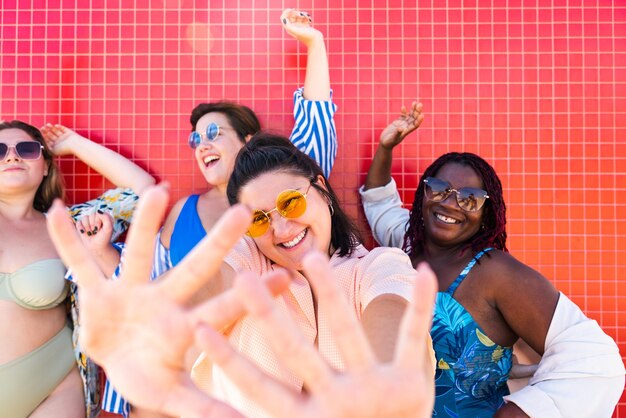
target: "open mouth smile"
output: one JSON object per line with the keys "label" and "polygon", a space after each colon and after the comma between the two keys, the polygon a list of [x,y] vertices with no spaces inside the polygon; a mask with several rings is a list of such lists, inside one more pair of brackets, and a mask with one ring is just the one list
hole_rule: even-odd
{"label": "open mouth smile", "polygon": [[287,249],[290,249],[294,247],[300,243],[304,238],[307,234],[308,230],[308,228],[304,230],[293,239],[287,242],[286,242],[279,244],[281,246]]}
{"label": "open mouth smile", "polygon": [[442,222],[446,223],[447,224],[457,224],[461,222],[453,218],[446,216],[443,215],[439,213],[435,213],[435,217]]}

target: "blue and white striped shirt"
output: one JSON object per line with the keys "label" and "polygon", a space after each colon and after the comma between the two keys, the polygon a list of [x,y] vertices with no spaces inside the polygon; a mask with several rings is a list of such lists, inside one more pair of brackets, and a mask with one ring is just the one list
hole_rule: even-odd
{"label": "blue and white striped shirt", "polygon": [[[303,88],[299,88],[293,94],[295,124],[289,140],[299,149],[315,160],[320,166],[324,174],[328,178],[332,169],[337,153],[337,135],[334,117],[337,107],[332,101],[332,90],[330,101],[313,101],[303,98]],[[104,392],[102,408],[106,411],[123,415],[128,418],[130,406],[107,380]],[[173,267],[169,254],[169,250],[162,245],[159,232],[156,239],[153,264],[151,276],[152,281]],[[119,276],[119,265],[114,273],[114,279]],[[124,253],[122,253],[120,264],[122,266]]]}
{"label": "blue and white striped shirt", "polygon": [[294,114],[295,124],[290,137],[290,141],[299,149],[315,160],[320,166],[326,178],[329,178],[337,153],[337,135],[334,117],[337,107],[332,101],[332,90],[330,94],[331,100],[327,101],[316,101],[306,100],[303,96],[303,92],[304,88],[299,88],[294,93]]}

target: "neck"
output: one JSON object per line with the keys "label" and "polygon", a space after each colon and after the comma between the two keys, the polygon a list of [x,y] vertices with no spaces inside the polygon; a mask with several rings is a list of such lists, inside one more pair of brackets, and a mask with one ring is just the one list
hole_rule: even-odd
{"label": "neck", "polygon": [[16,196],[0,195],[0,213],[3,217],[14,221],[32,218],[40,215],[40,212],[34,209],[33,205],[34,201],[34,196]]}
{"label": "neck", "polygon": [[462,258],[467,256],[467,254],[471,254],[471,250],[469,247],[467,242],[458,245],[452,246],[446,246],[444,247],[431,242],[427,241],[425,245],[424,258],[425,261],[442,259],[442,258],[450,260],[452,262],[457,259]]}
{"label": "neck", "polygon": [[214,185],[212,189],[224,196],[226,196],[226,192],[228,183],[226,183],[222,184]]}

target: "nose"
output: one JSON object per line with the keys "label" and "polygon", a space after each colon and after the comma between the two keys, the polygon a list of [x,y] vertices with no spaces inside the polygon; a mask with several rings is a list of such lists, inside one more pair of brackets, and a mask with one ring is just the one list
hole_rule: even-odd
{"label": "nose", "polygon": [[20,160],[20,157],[17,152],[15,146],[9,146],[7,152],[4,159],[5,161]]}
{"label": "nose", "polygon": [[195,151],[198,152],[202,152],[208,149],[211,149],[213,144],[202,142],[196,147]]}
{"label": "nose", "polygon": [[289,236],[291,232],[291,221],[288,219],[281,216],[278,212],[275,211],[270,214],[270,229],[272,229],[274,236],[278,239],[284,238]]}

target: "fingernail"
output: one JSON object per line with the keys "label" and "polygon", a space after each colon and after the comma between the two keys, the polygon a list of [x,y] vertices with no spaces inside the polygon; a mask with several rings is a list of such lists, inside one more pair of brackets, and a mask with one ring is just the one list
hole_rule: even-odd
{"label": "fingernail", "polygon": [[105,213],[100,209],[99,210],[98,208],[97,213],[101,214]]}
{"label": "fingernail", "polygon": [[286,18],[283,18],[282,20],[283,24],[286,24],[287,23]]}
{"label": "fingernail", "polygon": [[85,231],[82,229],[80,229],[80,233],[83,234]]}
{"label": "fingernail", "polygon": [[98,226],[94,227],[93,231],[94,235],[98,230],[98,227],[96,227]]}
{"label": "fingernail", "polygon": [[91,236],[92,234],[92,232],[91,231],[87,231],[87,236]]}

